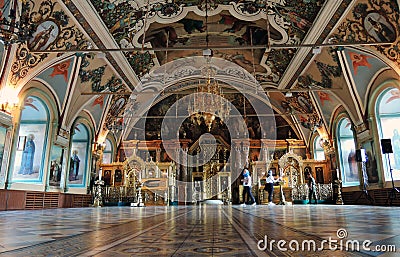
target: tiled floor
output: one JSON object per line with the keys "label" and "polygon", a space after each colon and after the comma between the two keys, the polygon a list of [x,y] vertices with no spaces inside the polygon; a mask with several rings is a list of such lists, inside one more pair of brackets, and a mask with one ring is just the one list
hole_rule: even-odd
{"label": "tiled floor", "polygon": [[[0,212],[0,255],[5,256],[157,256],[330,256],[400,256],[400,208],[395,207],[314,205],[274,206],[240,206],[200,205],[201,206],[149,207],[112,207],[72,209],[53,209],[30,211],[12,211]],[[396,252],[373,251],[377,245],[388,248],[395,246]],[[351,246],[360,243],[360,251],[352,251]]]}

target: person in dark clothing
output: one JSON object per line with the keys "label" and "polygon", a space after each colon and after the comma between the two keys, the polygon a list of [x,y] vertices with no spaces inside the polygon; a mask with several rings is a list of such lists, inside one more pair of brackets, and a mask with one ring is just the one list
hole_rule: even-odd
{"label": "person in dark clothing", "polygon": [[264,190],[268,192],[268,205],[275,205],[272,200],[273,200],[274,183],[279,181],[280,180],[276,180],[273,175],[272,170],[269,170],[266,179],[266,181],[265,185]]}
{"label": "person in dark clothing", "polygon": [[244,203],[241,205],[245,205],[246,194],[247,195],[248,195],[249,198],[250,196],[251,202],[248,203],[252,205],[256,205],[256,201],[251,191],[252,191],[252,182],[249,170],[245,167],[243,170],[243,178],[242,180],[244,188],[243,195],[243,199]]}
{"label": "person in dark clothing", "polygon": [[308,179],[309,197],[309,202],[307,203],[311,204],[312,202],[313,197],[316,205],[318,203],[317,201],[316,188],[316,184],[315,180],[312,176],[310,172],[307,172],[306,175],[306,179]]}

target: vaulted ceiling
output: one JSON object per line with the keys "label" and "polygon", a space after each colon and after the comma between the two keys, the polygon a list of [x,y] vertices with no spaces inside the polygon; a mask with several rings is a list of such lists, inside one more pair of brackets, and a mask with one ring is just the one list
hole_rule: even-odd
{"label": "vaulted ceiling", "polygon": [[[82,108],[92,113],[99,133],[106,130],[105,124],[124,117],[131,122],[130,127],[136,127],[147,114],[149,120],[160,121],[160,116],[183,96],[193,92],[193,88],[203,76],[201,69],[206,65],[212,65],[215,70],[215,77],[221,84],[228,98],[243,116],[258,108],[250,107],[252,102],[264,102],[274,116],[281,138],[288,132],[307,143],[317,123],[323,133],[330,134],[332,121],[336,111],[341,108],[347,111],[355,124],[363,122],[372,80],[386,72],[386,77],[396,77],[399,70],[399,1],[353,0],[266,0],[262,1],[190,0],[161,1],[117,0],[66,0],[61,2],[47,0],[43,1],[28,1],[28,7],[25,11],[29,13],[31,22],[35,22],[37,32],[53,27],[53,37],[43,46],[33,40],[17,48],[8,80],[13,84],[24,84],[34,77],[41,77],[44,72],[58,64],[68,64],[67,69],[77,66],[67,74],[76,73],[75,87],[69,98],[73,103],[66,111],[64,124],[68,124]],[[212,62],[207,62],[203,56],[205,49],[212,49]],[[247,101],[234,101],[248,94]],[[125,131],[128,139],[133,137],[132,131]],[[59,92],[60,109],[65,108]],[[262,121],[246,122],[248,127]],[[63,88],[54,91],[68,90],[69,81]],[[151,139],[157,133],[156,129],[149,134]],[[285,93],[290,90],[293,96],[285,97]],[[26,53],[30,53],[30,63],[26,57]],[[146,126],[147,130],[158,126]]]}

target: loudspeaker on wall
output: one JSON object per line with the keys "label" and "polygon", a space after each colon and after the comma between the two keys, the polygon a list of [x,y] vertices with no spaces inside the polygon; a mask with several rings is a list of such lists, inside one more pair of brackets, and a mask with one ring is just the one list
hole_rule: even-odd
{"label": "loudspeaker on wall", "polygon": [[357,149],[356,152],[356,161],[359,162],[366,162],[367,160],[366,156],[366,152],[365,149]]}
{"label": "loudspeaker on wall", "polygon": [[381,139],[381,143],[382,151],[383,154],[392,153],[393,153],[392,145],[391,143],[391,139]]}

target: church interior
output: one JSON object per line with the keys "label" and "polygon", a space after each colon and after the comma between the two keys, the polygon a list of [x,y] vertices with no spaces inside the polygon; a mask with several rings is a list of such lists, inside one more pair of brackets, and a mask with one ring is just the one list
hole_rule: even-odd
{"label": "church interior", "polygon": [[[332,250],[335,256],[396,256],[396,244],[400,246],[399,221],[400,191],[400,53],[400,0],[84,0],[0,0],[0,225],[0,255],[11,256],[243,256],[332,256]],[[301,240],[315,241],[321,252],[307,251],[277,244],[281,240]],[[371,243],[359,251],[340,248],[345,239]],[[323,241],[332,237],[339,240],[333,249]],[[273,183],[269,194],[267,178],[270,172]],[[249,170],[250,180],[243,173]],[[255,197],[254,207],[249,194]]]}

